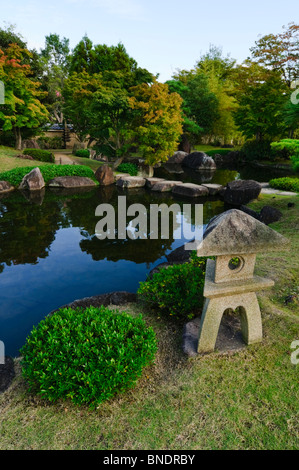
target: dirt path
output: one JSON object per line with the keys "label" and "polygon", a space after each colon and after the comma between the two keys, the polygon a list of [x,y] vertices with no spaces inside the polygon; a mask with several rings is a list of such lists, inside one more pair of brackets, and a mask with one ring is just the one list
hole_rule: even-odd
{"label": "dirt path", "polygon": [[63,165],[68,164],[74,164],[73,160],[69,157],[63,153],[54,153],[55,159],[55,163],[57,164],[61,164]]}

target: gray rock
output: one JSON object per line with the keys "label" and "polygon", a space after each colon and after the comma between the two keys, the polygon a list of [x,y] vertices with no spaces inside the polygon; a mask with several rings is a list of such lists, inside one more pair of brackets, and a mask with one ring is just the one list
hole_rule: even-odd
{"label": "gray rock", "polygon": [[202,186],[206,187],[208,189],[209,193],[209,195],[213,196],[219,194],[219,193],[223,188],[223,186],[219,184],[203,183],[202,182]]}
{"label": "gray rock", "polygon": [[212,158],[203,152],[192,152],[183,159],[182,165],[195,170],[207,170],[216,169],[216,164]]}
{"label": "gray rock", "polygon": [[114,174],[112,168],[107,165],[102,165],[97,169],[95,173],[95,177],[100,184],[104,186],[114,184]]}
{"label": "gray rock", "polygon": [[[70,308],[74,309],[78,307],[86,308],[90,306],[96,307],[112,305],[121,305],[132,302],[136,302],[136,294],[125,291],[117,291],[108,293],[80,299],[74,301],[66,305],[61,306],[60,308]],[[54,314],[59,309],[55,309],[49,313],[49,316]]]}
{"label": "gray rock", "polygon": [[183,168],[182,168],[181,164],[175,163],[165,163],[163,166],[163,167],[168,173],[173,174],[183,174],[184,172]]}
{"label": "gray rock", "polygon": [[0,194],[9,192],[14,190],[14,186],[12,186],[9,182],[5,181],[0,181]]}
{"label": "gray rock", "polygon": [[164,181],[166,181],[163,178],[153,177],[149,178],[146,178],[146,182],[145,186],[150,189],[157,183]]}
{"label": "gray rock", "polygon": [[64,176],[62,177],[57,177],[52,179],[48,182],[49,187],[63,188],[74,188],[91,187],[97,185],[94,181],[87,177],[71,176]]}
{"label": "gray rock", "polygon": [[209,195],[209,189],[204,186],[191,183],[181,183],[183,184],[178,184],[173,187],[172,189],[172,193],[176,195],[188,197],[192,197],[207,196]]}
{"label": "gray rock", "polygon": [[168,262],[171,263],[184,263],[189,261],[192,250],[189,250],[185,249],[185,244],[177,248],[167,255],[166,256]]}
{"label": "gray rock", "polygon": [[135,188],[144,187],[146,182],[145,178],[140,177],[136,176],[122,176],[124,177],[119,178],[116,183],[118,187],[125,188]]}
{"label": "gray rock", "polygon": [[182,182],[180,182],[172,180],[163,180],[153,185],[151,189],[153,190],[151,191],[164,192],[170,192],[174,186],[179,185],[177,184],[182,184]]}
{"label": "gray rock", "polygon": [[187,152],[181,151],[176,151],[172,156],[168,158],[167,163],[170,163],[181,164],[185,158],[188,154]]}
{"label": "gray rock", "polygon": [[39,168],[35,168],[26,175],[24,177],[19,187],[19,189],[24,190],[28,189],[30,191],[39,191],[45,186],[45,182],[43,177]]}
{"label": "gray rock", "polygon": [[238,206],[245,205],[258,197],[261,191],[261,185],[257,182],[253,180],[234,180],[234,181],[227,183],[226,187],[222,190],[220,192],[225,202],[229,204]]}
{"label": "gray rock", "polygon": [[267,225],[268,225],[279,220],[282,216],[282,213],[277,209],[273,207],[269,206],[264,206],[261,210],[259,216],[260,221]]}

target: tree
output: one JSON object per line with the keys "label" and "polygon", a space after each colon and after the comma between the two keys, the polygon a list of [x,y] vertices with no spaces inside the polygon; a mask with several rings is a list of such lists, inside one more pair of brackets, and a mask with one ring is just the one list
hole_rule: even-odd
{"label": "tree", "polygon": [[16,44],[12,44],[7,48],[5,53],[0,49],[0,80],[5,84],[5,104],[0,107],[0,122],[4,131],[13,130],[16,141],[16,149],[20,150],[22,142],[22,132],[27,129],[33,130],[40,127],[48,118],[48,113],[45,107],[39,100],[45,94],[39,90],[40,84],[34,81],[30,78],[31,70],[29,65],[23,63],[24,56],[31,56],[28,50],[22,49]]}
{"label": "tree", "polygon": [[185,145],[188,144],[188,140],[192,144],[196,143],[199,135],[205,135],[212,131],[213,124],[218,117],[218,101],[214,93],[210,90],[207,77],[201,72],[197,73],[193,70],[191,71],[181,71],[176,75],[174,76],[174,80],[167,82],[170,86],[170,90],[178,92],[183,99],[183,103],[182,107],[185,119],[184,121],[183,134],[181,138]]}
{"label": "tree", "polygon": [[132,89],[133,95],[129,100],[132,109],[138,111],[135,118],[136,124],[134,131],[135,140],[147,164],[151,167],[157,163],[165,160],[177,150],[178,141],[183,129],[182,125],[183,121],[181,106],[183,101],[179,94],[175,93],[169,93],[168,85],[160,83],[155,80],[152,85],[142,84],[137,86]]}
{"label": "tree", "polygon": [[262,141],[266,139],[273,139],[282,136],[286,129],[283,117],[283,108],[288,98],[288,88],[286,84],[282,79],[279,71],[271,71],[260,65],[247,61],[244,65],[239,67],[235,76],[237,87],[236,95],[239,105],[235,113],[236,124],[247,138],[255,137],[257,141]]}
{"label": "tree", "polygon": [[292,82],[298,78],[299,78],[299,26],[294,23],[290,23],[287,27],[283,25],[283,32],[278,34],[269,34],[262,37],[257,41],[255,42],[255,46],[250,49],[252,55],[250,59],[271,70],[281,72],[286,83],[290,87]]}
{"label": "tree", "polygon": [[218,104],[218,115],[212,124],[212,128],[210,132],[211,138],[223,140],[225,144],[230,141],[237,136],[238,132],[234,120],[233,113],[237,107],[237,102],[234,96],[235,85],[233,79],[235,65],[236,61],[228,56],[223,58],[221,49],[215,46],[210,45],[209,51],[199,59],[196,65],[195,72],[203,74],[207,79],[209,89],[216,97]]}
{"label": "tree", "polygon": [[56,34],[51,34],[45,38],[45,48],[40,51],[40,58],[43,69],[43,73],[41,79],[43,90],[47,91],[46,99],[43,101],[49,111],[52,121],[62,124],[64,120],[63,111],[62,92],[65,80],[68,76],[70,63],[70,56],[69,39],[65,38],[66,37],[61,38]]}

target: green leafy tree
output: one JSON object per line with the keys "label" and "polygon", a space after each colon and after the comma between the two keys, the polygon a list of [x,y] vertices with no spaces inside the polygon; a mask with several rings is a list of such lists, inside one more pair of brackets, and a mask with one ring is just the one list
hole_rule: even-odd
{"label": "green leafy tree", "polygon": [[272,140],[283,135],[286,131],[286,127],[283,117],[283,108],[288,98],[288,88],[286,84],[282,79],[279,71],[272,71],[255,63],[247,61],[247,63],[239,67],[236,73],[236,96],[239,106],[235,113],[236,124],[248,139],[255,137],[257,141]]}
{"label": "green leafy tree", "polygon": [[30,65],[23,64],[23,56],[30,56],[29,50],[21,49],[17,44],[13,44],[8,47],[5,53],[0,49],[0,79],[5,85],[5,104],[0,106],[0,123],[4,131],[13,130],[15,137],[16,144],[16,149],[20,150],[22,143],[22,132],[29,129],[33,132],[46,122],[48,115],[47,109],[39,100],[44,94],[40,90],[40,83],[35,81],[30,77],[31,73]]}
{"label": "green leafy tree", "polygon": [[255,61],[259,64],[271,70],[277,71],[281,73],[286,83],[290,87],[292,82],[298,78],[299,78],[299,24],[291,23],[286,27],[285,25],[282,32],[278,34],[273,34],[273,33],[262,36],[259,40],[255,42],[255,46],[250,49],[251,53],[251,60]]}
{"label": "green leafy tree", "polygon": [[138,111],[135,118],[136,124],[134,131],[135,139],[144,158],[146,163],[151,167],[157,163],[165,160],[177,149],[179,138],[182,133],[183,127],[182,128],[183,120],[181,106],[183,101],[179,94],[175,93],[169,93],[168,85],[154,81],[152,85],[144,84],[138,85],[132,89],[134,95],[129,99],[132,109]]}
{"label": "green leafy tree", "polygon": [[42,88],[48,93],[43,101],[50,113],[51,120],[60,124],[64,122],[62,93],[65,80],[68,76],[70,64],[70,54],[69,39],[65,38],[66,37],[61,38],[56,34],[51,34],[45,38],[45,46],[40,53],[40,58],[43,68],[43,74],[41,80]]}

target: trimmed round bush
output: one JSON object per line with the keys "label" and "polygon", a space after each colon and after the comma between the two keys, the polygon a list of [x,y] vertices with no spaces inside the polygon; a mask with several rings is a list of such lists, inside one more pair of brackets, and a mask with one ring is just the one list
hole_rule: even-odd
{"label": "trimmed round bush", "polygon": [[55,401],[59,399],[69,399],[76,404],[88,404],[93,407],[132,387],[141,375],[144,367],[152,363],[157,349],[157,344],[155,334],[152,328],[147,328],[141,315],[136,319],[125,313],[110,310],[106,307],[96,308],[91,306],[87,308],[63,308],[41,321],[38,326],[34,327],[21,351],[22,359],[22,372],[29,385],[29,389],[49,401]]}
{"label": "trimmed round bush", "polygon": [[36,160],[49,163],[55,163],[55,159],[54,154],[47,150],[39,149],[32,149],[28,148],[23,151],[24,156],[25,155],[28,155],[32,157]]}
{"label": "trimmed round bush", "polygon": [[197,257],[194,251],[191,256],[190,262],[171,265],[166,268],[162,268],[159,272],[154,273],[152,277],[141,283],[137,292],[139,299],[150,307],[154,309],[156,313],[168,316],[180,318],[180,319],[193,318],[203,306],[203,292],[205,276],[206,258]]}
{"label": "trimmed round bush", "polygon": [[90,156],[90,151],[87,149],[80,149],[76,151],[75,156],[77,156],[83,158],[89,158]]}
{"label": "trimmed round bush", "polygon": [[137,176],[138,172],[138,166],[132,163],[122,163],[117,167],[117,171],[124,173],[128,173],[131,176]]}
{"label": "trimmed round bush", "polygon": [[282,178],[271,179],[269,182],[270,187],[277,189],[288,191],[297,192],[299,192],[299,178],[286,177],[282,177]]}

